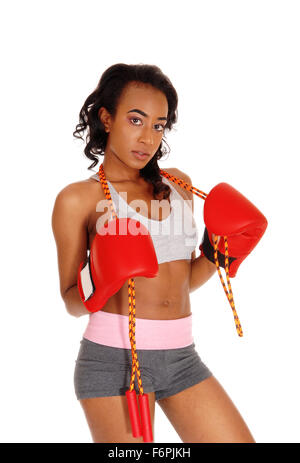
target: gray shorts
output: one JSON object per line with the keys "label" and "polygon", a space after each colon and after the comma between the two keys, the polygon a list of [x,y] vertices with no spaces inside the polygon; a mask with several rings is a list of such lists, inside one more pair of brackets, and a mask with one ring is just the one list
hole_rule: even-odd
{"label": "gray shorts", "polygon": [[[132,364],[131,350],[127,349],[112,347],[96,343],[82,338],[74,373],[74,381],[75,393],[78,400],[85,398],[117,396],[124,395],[129,388]],[[155,396],[157,400],[173,395],[202,381],[213,374],[202,361],[197,352],[194,343],[186,347],[171,349],[137,350],[143,388],[145,393],[155,392]],[[135,391],[139,392],[136,375],[135,380]]]}

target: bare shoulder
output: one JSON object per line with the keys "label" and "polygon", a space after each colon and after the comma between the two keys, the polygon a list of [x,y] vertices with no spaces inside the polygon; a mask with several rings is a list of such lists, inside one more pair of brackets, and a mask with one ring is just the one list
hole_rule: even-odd
{"label": "bare shoulder", "polygon": [[[192,184],[192,181],[189,175],[182,171],[177,168],[164,168],[166,169],[161,169],[172,175],[181,179],[185,182],[189,184]],[[184,190],[180,187],[177,188],[179,192],[183,192],[187,195],[188,199],[194,200],[193,199],[193,193],[189,191],[185,190]]]}
{"label": "bare shoulder", "polygon": [[77,181],[79,182],[74,182],[66,186],[59,191],[54,202],[58,202],[62,204],[68,204],[78,206],[81,204],[85,196],[87,195],[88,185],[85,181]]}
{"label": "bare shoulder", "polygon": [[65,202],[84,207],[86,206],[86,201],[90,201],[93,196],[93,192],[97,192],[101,194],[101,188],[99,188],[99,182],[89,178],[84,180],[74,182],[69,184],[63,188],[57,195],[56,200],[60,200],[61,202]]}
{"label": "bare shoulder", "polygon": [[60,230],[63,225],[64,224],[69,221],[79,220],[83,223],[85,221],[83,199],[82,188],[80,184],[82,182],[76,182],[66,186],[60,190],[56,196],[54,203],[52,215],[52,226],[54,231]]}
{"label": "bare shoulder", "polygon": [[99,189],[99,185],[94,185],[95,182],[85,180],[77,181],[69,184],[63,188],[58,192],[54,202],[52,221],[62,221],[65,223],[68,219],[74,223],[79,223],[84,224],[87,228],[89,221],[89,216],[91,208],[94,206],[95,201],[103,199],[101,189]]}

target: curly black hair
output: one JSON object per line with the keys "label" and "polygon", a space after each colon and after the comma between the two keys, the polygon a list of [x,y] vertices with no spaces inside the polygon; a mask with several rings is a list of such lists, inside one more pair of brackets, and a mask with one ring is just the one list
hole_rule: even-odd
{"label": "curly black hair", "polygon": [[[82,134],[87,130],[84,154],[94,162],[87,169],[91,169],[96,166],[99,161],[97,155],[104,155],[108,136],[100,119],[98,113],[100,107],[105,107],[108,112],[114,117],[116,113],[119,100],[124,89],[131,82],[140,82],[151,85],[165,94],[168,104],[168,109],[167,122],[164,129],[170,131],[177,120],[178,95],[169,78],[164,74],[158,66],[154,65],[142,64],[130,65],[122,63],[118,63],[109,67],[102,75],[96,88],[87,98],[79,113],[79,121],[73,134],[74,137],[84,140]],[[153,191],[154,199],[163,195],[163,199],[167,199],[171,191],[169,186],[162,182],[162,178],[157,161],[170,152],[163,147],[161,143],[156,153],[144,168],[140,170],[140,175],[148,182],[153,185]],[[165,144],[169,147],[165,140],[161,139]]]}

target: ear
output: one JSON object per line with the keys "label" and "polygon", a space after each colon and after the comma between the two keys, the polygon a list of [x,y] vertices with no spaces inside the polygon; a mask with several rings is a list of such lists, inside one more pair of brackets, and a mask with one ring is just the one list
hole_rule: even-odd
{"label": "ear", "polygon": [[105,130],[105,132],[109,132],[110,130],[111,116],[109,112],[107,111],[105,107],[100,107],[100,108],[98,111],[98,116],[100,121],[103,125]]}

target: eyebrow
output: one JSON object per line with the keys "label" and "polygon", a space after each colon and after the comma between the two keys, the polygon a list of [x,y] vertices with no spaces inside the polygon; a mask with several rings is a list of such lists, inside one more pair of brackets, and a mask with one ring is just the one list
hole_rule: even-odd
{"label": "eyebrow", "polygon": [[[137,109],[133,109],[129,111],[128,112],[128,113],[132,112],[136,112],[139,113],[145,117],[148,117],[148,115],[144,112],[141,110]],[[161,120],[166,120],[167,122],[167,118],[165,117],[159,117],[156,119]]]}

